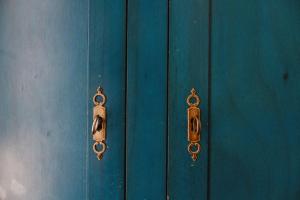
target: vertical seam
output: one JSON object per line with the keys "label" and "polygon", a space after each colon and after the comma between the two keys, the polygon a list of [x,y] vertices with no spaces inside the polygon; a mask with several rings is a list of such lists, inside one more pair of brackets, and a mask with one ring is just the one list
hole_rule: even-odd
{"label": "vertical seam", "polygon": [[89,189],[88,191],[89,185],[89,161],[89,149],[88,151],[89,143],[89,133],[88,135],[89,125],[89,78],[90,64],[89,66],[90,58],[89,60],[90,54],[90,44],[89,46],[90,39],[90,35],[89,37],[90,31],[90,0],[88,0],[88,5],[87,12],[88,10],[87,17],[87,57],[86,76],[86,131],[85,135],[86,133],[85,139],[86,137],[85,146],[86,144],[85,151],[85,175],[85,189],[84,187],[85,193],[85,199],[89,199]]}
{"label": "vertical seam", "polygon": [[210,200],[211,196],[210,197],[211,192],[210,179],[211,168],[210,170],[211,164],[211,109],[212,101],[211,103],[212,97],[211,98],[212,95],[212,79],[211,81],[212,75],[212,68],[211,70],[212,64],[212,50],[211,52],[212,46],[212,0],[208,0],[208,147],[207,166],[207,199]]}
{"label": "vertical seam", "polygon": [[166,68],[167,76],[167,90],[166,88],[167,93],[166,104],[167,102],[166,109],[166,119],[167,123],[166,130],[166,169],[166,199],[169,199],[169,158],[169,81],[170,63],[169,59],[170,49],[170,0],[167,0],[167,37],[166,35],[167,41],[167,64],[167,70]]}
{"label": "vertical seam", "polygon": [[125,42],[125,58],[124,62],[125,70],[125,96],[124,103],[125,109],[124,113],[125,117],[124,122],[125,122],[125,126],[124,135],[125,133],[124,140],[124,149],[125,147],[124,154],[124,199],[126,200],[127,198],[127,127],[128,129],[127,122],[127,98],[128,88],[127,90],[128,84],[128,4],[129,0],[125,0]]}

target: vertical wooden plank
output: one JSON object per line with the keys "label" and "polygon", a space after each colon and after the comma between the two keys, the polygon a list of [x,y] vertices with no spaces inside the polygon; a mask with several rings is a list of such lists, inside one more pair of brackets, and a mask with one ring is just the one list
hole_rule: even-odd
{"label": "vertical wooden plank", "polygon": [[133,200],[148,199],[155,199],[157,200],[166,198],[166,133],[167,127],[166,123],[167,119],[167,25],[167,0],[154,0],[150,1],[138,0],[128,0],[128,61],[127,114],[127,199]]}
{"label": "vertical wooden plank", "polygon": [[89,195],[89,199],[99,199],[103,200],[120,199],[124,199],[125,173],[125,140],[125,90],[126,66],[125,62],[126,50],[126,0],[112,0],[106,1],[90,0],[89,52],[89,105],[88,109],[89,121],[89,127],[92,123],[92,109],[93,105],[92,100],[98,86],[102,86],[107,99],[106,103],[107,113],[107,150],[104,155],[103,159],[99,161],[92,150],[93,142],[89,134],[89,173],[89,180],[88,185]]}
{"label": "vertical wooden plank", "polygon": [[76,0],[71,1],[63,0],[47,0],[41,1],[37,0],[19,1],[9,0],[0,2],[0,108],[0,199],[9,199],[18,200],[31,199],[35,200],[40,199],[46,200],[61,199],[86,199],[86,192],[85,187],[87,179],[86,174],[86,114],[87,74],[87,51],[88,5],[86,1]]}
{"label": "vertical wooden plank", "polygon": [[[207,143],[208,135],[208,55],[209,27],[208,21],[209,13],[209,4],[208,0],[195,0],[191,1],[173,0],[170,3],[170,40],[169,93],[168,112],[169,122],[168,143],[169,147],[168,186],[168,193],[169,199],[175,200],[190,199],[188,200],[199,199],[207,199],[207,169],[208,147]],[[201,146],[202,148],[197,161],[193,162],[187,150],[187,115],[186,110],[188,106],[186,100],[192,88],[196,89],[201,99],[200,107],[202,111],[201,117],[202,123]]]}
{"label": "vertical wooden plank", "polygon": [[210,195],[213,200],[241,199],[245,200],[262,199],[299,199],[300,173],[300,154],[299,150],[300,142],[300,87],[299,83],[300,77],[300,11],[300,4],[299,0],[251,1],[225,0],[213,0],[212,49],[212,73],[211,154]]}

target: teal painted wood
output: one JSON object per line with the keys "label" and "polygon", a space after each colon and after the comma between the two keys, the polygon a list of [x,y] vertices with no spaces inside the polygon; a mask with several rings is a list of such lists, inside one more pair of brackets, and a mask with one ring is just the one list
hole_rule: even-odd
{"label": "teal painted wood", "polygon": [[[169,199],[175,200],[190,199],[188,200],[199,199],[207,199],[207,162],[208,146],[207,144],[208,134],[208,45],[209,38],[208,27],[209,7],[208,0],[203,0],[187,1],[175,0],[170,2],[170,52],[169,83],[169,94],[168,111],[169,125],[168,141],[169,145],[168,190]],[[187,150],[187,106],[186,99],[193,87],[196,89],[202,101],[200,105],[202,125],[201,144],[202,148],[197,161],[193,162]]]}
{"label": "teal painted wood", "polygon": [[269,199],[276,200],[284,199],[295,200],[300,198],[300,154],[299,150],[300,142],[300,87],[299,83],[300,77],[300,12],[299,14],[300,4],[298,0],[278,0],[270,2],[264,1],[213,0],[212,11],[213,16],[212,27],[212,87],[211,128],[210,199],[216,200],[235,199],[251,200],[256,199]]}
{"label": "teal painted wood", "polygon": [[138,0],[128,0],[128,49],[127,96],[127,175],[127,199],[133,200],[146,199],[153,200],[166,199],[166,154],[167,144],[166,139],[167,123],[167,9],[167,0],[154,0],[150,1]]}
{"label": "teal painted wood", "polygon": [[78,0],[69,1],[63,0],[30,0],[26,1],[0,1],[0,91],[1,95],[0,118],[0,199],[11,199],[15,200],[24,199],[40,200],[75,199],[79,200],[86,199],[86,142],[87,132],[86,128],[87,122],[86,108],[87,100],[87,33],[88,3]]}
{"label": "teal painted wood", "polygon": [[99,199],[103,200],[120,199],[124,199],[125,175],[125,112],[126,66],[125,62],[126,42],[126,0],[112,0],[106,1],[90,0],[89,52],[89,126],[92,124],[92,109],[93,105],[92,98],[96,91],[97,87],[101,85],[107,98],[106,106],[107,110],[107,149],[102,160],[98,160],[91,148],[93,143],[92,139],[90,136],[89,145],[89,199]]}

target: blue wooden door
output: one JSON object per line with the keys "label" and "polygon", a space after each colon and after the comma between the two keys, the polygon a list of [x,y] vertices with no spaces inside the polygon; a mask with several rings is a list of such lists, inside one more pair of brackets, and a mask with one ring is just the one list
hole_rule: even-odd
{"label": "blue wooden door", "polygon": [[[299,199],[300,173],[300,106],[299,102],[300,56],[300,3],[296,0],[277,0],[272,2],[227,0],[154,0],[150,1],[138,0],[81,1],[77,0],[30,0],[25,2],[2,0],[0,7],[0,200],[13,199],[53,200],[62,199],[99,199],[103,200],[120,199],[136,200],[145,199],[150,200],[167,199],[176,200],[213,199],[217,200],[252,199]],[[93,142],[91,134],[93,102],[92,98],[101,85],[107,98],[107,149],[102,160],[98,160],[92,149]],[[186,99],[193,87],[201,98],[201,150],[197,160],[193,162],[187,150],[187,108]]]}
{"label": "blue wooden door", "polygon": [[[19,1],[2,0],[0,4],[0,89],[1,96],[0,111],[0,200],[7,200],[30,199],[34,200],[101,199],[124,199],[125,172],[124,168],[125,162],[124,144],[125,130],[125,18],[126,6],[123,0],[104,1],[56,0],[37,1],[39,0]],[[92,150],[91,130],[92,110],[92,98],[100,84],[103,88],[107,98],[107,151],[102,161],[98,161]]]}
{"label": "blue wooden door", "polygon": [[[300,6],[299,1],[293,0],[260,1],[212,0],[179,1],[175,0],[170,3],[170,15],[169,105],[169,130],[168,135],[169,141],[168,194],[170,199],[207,199],[218,200],[247,199],[252,200],[257,199],[284,199],[295,200],[300,198],[300,153],[298,149],[300,145],[300,89],[299,85],[300,73]],[[202,100],[201,106],[202,112],[202,137],[201,141],[202,149],[198,160],[194,162],[190,160],[186,151],[186,108],[185,99],[192,87],[196,88]]]}

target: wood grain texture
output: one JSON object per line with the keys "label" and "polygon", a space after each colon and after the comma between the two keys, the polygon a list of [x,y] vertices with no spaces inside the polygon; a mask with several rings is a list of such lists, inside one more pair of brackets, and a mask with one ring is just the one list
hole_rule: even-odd
{"label": "wood grain texture", "polygon": [[[208,27],[209,7],[208,0],[200,0],[188,1],[174,0],[170,2],[170,45],[169,88],[168,117],[169,121],[168,144],[169,148],[168,185],[168,195],[170,200],[177,200],[187,199],[191,200],[198,199],[207,199],[207,161],[208,147],[207,143],[208,135],[208,57],[209,25]],[[200,105],[202,112],[201,116],[202,124],[201,144],[202,148],[197,161],[193,162],[187,150],[187,106],[186,99],[193,87],[195,88],[202,101]]]}
{"label": "wood grain texture", "polygon": [[0,1],[0,91],[1,95],[0,112],[0,199],[22,200],[27,199],[35,200],[80,199],[86,199],[86,142],[87,132],[86,127],[87,117],[86,113],[87,93],[87,42],[88,4],[84,1],[50,0],[41,1],[37,0],[19,1]]}
{"label": "wood grain texture", "polygon": [[166,199],[166,156],[167,106],[167,4],[167,0],[154,0],[150,1],[138,0],[128,0],[128,49],[127,96],[127,181],[127,199],[134,200],[146,199],[151,200],[158,200]]}
{"label": "wood grain texture", "polygon": [[88,109],[89,117],[89,129],[92,124],[92,109],[93,105],[92,100],[98,86],[102,86],[107,99],[106,103],[107,115],[107,150],[104,155],[104,157],[100,162],[96,157],[92,149],[93,140],[89,134],[89,145],[88,149],[89,163],[89,178],[88,183],[89,199],[99,199],[103,200],[120,199],[124,199],[125,191],[125,106],[126,74],[126,64],[125,60],[126,54],[126,0],[112,0],[106,1],[90,0],[89,46],[89,105]]}
{"label": "wood grain texture", "polygon": [[212,200],[227,199],[241,199],[245,200],[262,199],[280,200],[284,199],[295,200],[300,198],[300,153],[299,149],[300,143],[300,66],[300,2],[296,0],[255,1],[221,0],[213,0],[212,12],[213,16],[212,31],[212,98],[211,127],[211,154],[210,195]]}

